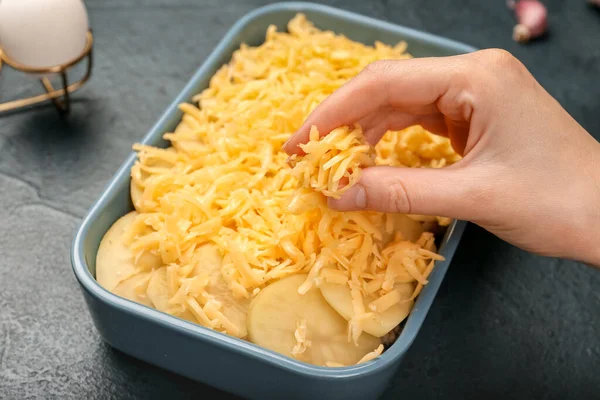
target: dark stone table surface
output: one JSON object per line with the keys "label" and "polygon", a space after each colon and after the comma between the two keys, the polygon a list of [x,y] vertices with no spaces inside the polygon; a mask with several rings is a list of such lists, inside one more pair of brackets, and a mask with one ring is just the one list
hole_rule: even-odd
{"label": "dark stone table surface", "polygon": [[[138,361],[108,347],[95,330],[70,266],[69,249],[79,222],[130,151],[131,145],[146,133],[219,40],[240,16],[269,1],[195,0],[87,0],[87,4],[96,39],[94,76],[87,86],[76,95],[71,117],[62,121],[51,106],[0,117],[0,398],[108,399],[113,398],[200,398],[215,393],[224,399],[231,396]],[[538,257],[516,249],[475,226],[470,225],[426,322],[384,399],[530,399],[600,398],[600,272],[574,262]],[[480,47],[503,47],[521,59],[547,89],[589,131],[600,139],[600,82],[596,74],[600,74],[600,13],[587,7],[584,0],[549,0],[551,33],[547,39],[524,47],[511,42],[512,17],[503,0],[330,0],[327,4],[449,37]],[[36,91],[39,84],[5,69],[0,80],[0,101]]]}

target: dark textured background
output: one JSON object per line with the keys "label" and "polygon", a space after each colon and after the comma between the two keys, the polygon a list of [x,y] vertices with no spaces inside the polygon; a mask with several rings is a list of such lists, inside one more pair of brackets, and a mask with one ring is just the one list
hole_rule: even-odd
{"label": "dark textured background", "polygon": [[[77,224],[130,151],[131,144],[143,136],[232,24],[248,11],[269,1],[192,0],[172,2],[164,0],[89,0],[87,4],[96,39],[94,75],[88,86],[78,93],[71,117],[63,122],[51,107],[0,117],[0,398],[166,398],[201,398],[214,390],[132,359],[106,346],[95,330],[70,267],[69,249]],[[475,226],[470,226],[427,320],[385,398],[487,398],[600,398],[600,272],[576,263],[533,256],[508,245]],[[511,42],[512,17],[502,0],[373,0],[327,1],[331,5],[453,38],[480,47],[503,47],[513,52],[584,127],[600,139],[600,119],[596,114],[600,104],[600,13],[586,7],[583,0],[549,0],[551,33],[548,39],[525,47]],[[37,83],[4,70],[0,82],[0,101],[37,90]]]}

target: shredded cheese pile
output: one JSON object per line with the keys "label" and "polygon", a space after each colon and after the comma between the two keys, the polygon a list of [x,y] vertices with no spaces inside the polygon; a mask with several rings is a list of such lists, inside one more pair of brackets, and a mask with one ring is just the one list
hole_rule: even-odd
{"label": "shredded cheese pile", "polygon": [[358,125],[352,130],[345,126],[334,130],[322,138],[314,125],[310,130],[309,143],[299,145],[306,155],[298,157],[295,153],[290,159],[293,169],[293,175],[298,178],[302,187],[320,192],[326,196],[338,199],[344,192],[357,183],[361,175],[362,168],[375,165],[375,150],[365,140],[361,129]]}
{"label": "shredded cheese pile", "polygon": [[[262,288],[279,278],[308,272],[308,279],[300,289],[304,292],[322,280],[351,286],[356,317],[349,324],[354,341],[361,333],[361,318],[374,310],[383,310],[399,299],[385,296],[398,280],[417,282],[415,297],[438,257],[432,235],[425,233],[415,244],[397,237],[390,242],[387,238],[393,235],[393,216],[374,212],[336,212],[327,208],[321,192],[296,192],[301,182],[287,165],[287,156],[279,149],[314,108],[335,90],[374,60],[410,58],[404,42],[392,47],[378,42],[370,47],[331,32],[317,30],[302,14],[289,21],[288,32],[278,32],[274,26],[269,27],[264,44],[257,47],[242,46],[212,78],[209,87],[193,99],[199,105],[181,104],[183,118],[175,131],[163,136],[173,145],[166,149],[136,144],[138,159],[131,171],[133,201],[139,214],[127,234],[127,242],[139,259],[146,251],[159,255],[168,269],[169,302],[178,312],[191,311],[201,323],[220,331],[239,336],[246,330],[227,320],[206,288],[206,277],[193,275],[194,266],[201,262],[196,249],[206,243],[214,243],[223,257],[222,276],[237,299],[251,299]],[[458,160],[447,139],[437,137],[417,126],[398,132],[388,132],[376,148],[376,163],[412,167],[440,167]],[[354,181],[360,172],[354,165],[367,164],[371,155],[346,144],[327,160],[330,179],[317,176],[315,188],[335,194],[340,188],[333,184],[340,175]],[[378,301],[366,307],[362,299],[366,294],[378,297]],[[351,141],[360,141],[357,127]]]}

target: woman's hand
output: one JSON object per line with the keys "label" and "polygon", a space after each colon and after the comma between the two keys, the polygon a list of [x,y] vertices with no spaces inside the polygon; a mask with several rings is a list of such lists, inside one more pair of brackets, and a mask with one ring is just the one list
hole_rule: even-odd
{"label": "woman's hand", "polygon": [[600,144],[575,121],[538,83],[519,61],[503,50],[484,50],[461,56],[375,62],[338,90],[316,108],[303,125],[283,147],[289,153],[301,153],[298,144],[307,142],[310,127],[315,124],[321,132],[328,132],[339,126],[360,123],[369,141],[375,145],[387,130],[399,130],[418,123],[433,133],[449,137],[453,146],[464,158],[454,165],[441,169],[413,169],[378,166],[365,169],[360,182],[338,200],[330,200],[330,207],[340,210],[368,210],[445,216],[474,222],[512,244],[539,254],[570,258],[600,266]]}

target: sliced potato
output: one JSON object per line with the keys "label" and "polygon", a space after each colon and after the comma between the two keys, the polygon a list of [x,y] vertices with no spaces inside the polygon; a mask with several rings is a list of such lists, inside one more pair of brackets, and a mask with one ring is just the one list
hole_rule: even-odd
{"label": "sliced potato", "polygon": [[[362,325],[364,331],[376,337],[383,337],[391,331],[403,321],[409,314],[414,303],[412,300],[407,302],[397,303],[389,308],[382,312],[375,312],[373,317],[365,320]],[[324,298],[332,308],[336,310],[344,319],[349,320],[354,316],[351,291],[348,285],[344,284],[326,283],[321,283],[319,288]],[[414,284],[396,284],[394,288],[399,294],[402,299],[409,299],[414,289]],[[365,307],[368,313],[374,311],[369,309],[369,305],[375,298],[371,296],[365,296]]]}
{"label": "sliced potato", "polygon": [[160,267],[162,263],[160,256],[147,252],[143,254],[138,261],[138,265],[134,265],[134,256],[130,249],[126,246],[122,239],[124,232],[129,228],[138,213],[134,211],[129,213],[117,220],[104,236],[99,247],[96,260],[96,278],[99,284],[108,290],[113,292],[117,285],[137,272],[139,272],[140,267],[144,270],[149,270]]}
{"label": "sliced potato", "polygon": [[170,308],[168,302],[170,298],[167,277],[167,267],[162,267],[153,271],[150,278],[147,289],[147,294],[156,309],[165,312]]}
{"label": "sliced potato", "polygon": [[153,307],[153,304],[146,292],[150,277],[151,272],[140,272],[129,277],[120,282],[112,291],[115,294],[126,299],[137,302],[146,306]]}
{"label": "sliced potato", "polygon": [[[294,275],[271,284],[261,291],[252,302],[248,315],[248,332],[250,341],[258,345],[266,348],[311,364],[322,365],[329,363],[348,365],[356,364],[363,356],[377,348],[380,344],[380,340],[363,332],[358,341],[358,346],[348,339],[348,324],[325,300],[318,289],[313,288],[303,295],[298,294],[298,288],[306,280],[306,275]],[[306,321],[306,342],[310,343],[303,353],[293,356],[292,352],[297,343],[295,335],[297,324],[301,321]]]}
{"label": "sliced potato", "polygon": [[156,309],[160,311],[170,313],[180,318],[196,323],[198,322],[194,315],[188,310],[182,311],[184,312],[173,313],[169,304],[169,291],[167,277],[167,267],[162,267],[153,271],[149,280],[146,292],[148,297]]}
{"label": "sliced potato", "polygon": [[209,282],[206,289],[215,299],[221,303],[221,307],[220,311],[235,325],[240,329],[240,337],[247,337],[247,317],[250,300],[243,298],[236,298],[229,286],[223,277],[221,268],[222,264],[222,258],[216,245],[212,244],[207,244],[196,249],[196,255],[201,261],[195,266],[194,273],[196,275],[208,274],[209,278]]}

